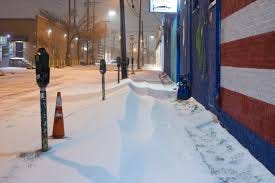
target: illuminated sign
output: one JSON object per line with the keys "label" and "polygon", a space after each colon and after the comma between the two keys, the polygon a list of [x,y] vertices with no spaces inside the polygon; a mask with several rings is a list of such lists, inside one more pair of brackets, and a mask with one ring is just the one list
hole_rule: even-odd
{"label": "illuminated sign", "polygon": [[150,0],[150,12],[168,13],[176,13],[177,11],[177,1],[179,0]]}

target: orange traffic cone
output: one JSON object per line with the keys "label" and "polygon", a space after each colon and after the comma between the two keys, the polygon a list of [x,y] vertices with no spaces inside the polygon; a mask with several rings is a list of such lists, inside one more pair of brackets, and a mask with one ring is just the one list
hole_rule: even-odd
{"label": "orange traffic cone", "polygon": [[65,136],[64,127],[63,113],[62,108],[62,103],[61,94],[59,91],[57,94],[56,105],[54,121],[53,132],[52,137],[58,139],[63,138]]}

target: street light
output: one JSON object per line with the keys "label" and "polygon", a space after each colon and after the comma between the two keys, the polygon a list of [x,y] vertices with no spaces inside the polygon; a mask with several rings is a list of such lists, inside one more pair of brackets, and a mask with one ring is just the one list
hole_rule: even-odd
{"label": "street light", "polygon": [[9,33],[7,36],[7,38],[10,38],[11,37]]}
{"label": "street light", "polygon": [[52,32],[52,30],[50,29],[48,29],[48,34],[49,36]]}
{"label": "street light", "polygon": [[151,34],[150,39],[154,39],[155,37],[156,36],[152,35]]}
{"label": "street light", "polygon": [[114,17],[116,14],[117,13],[113,10],[110,10],[108,13],[109,18],[110,17]]}

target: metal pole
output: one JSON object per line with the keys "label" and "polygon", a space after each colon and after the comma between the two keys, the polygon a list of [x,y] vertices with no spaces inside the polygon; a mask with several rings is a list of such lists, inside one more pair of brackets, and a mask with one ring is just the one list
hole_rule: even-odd
{"label": "metal pole", "polygon": [[40,99],[41,115],[41,133],[42,147],[42,151],[45,152],[48,150],[48,137],[47,120],[47,111],[46,94],[46,89],[44,88],[40,88]]}
{"label": "metal pole", "polygon": [[105,98],[105,74],[102,74],[102,99],[104,102]]}
{"label": "metal pole", "polygon": [[112,32],[112,44],[111,55],[111,59],[114,59],[115,58],[114,55],[115,39],[115,32]]}
{"label": "metal pole", "polygon": [[120,67],[118,67],[118,85],[120,82]]}
{"label": "metal pole", "polygon": [[68,9],[69,16],[68,29],[67,34],[68,32],[67,39],[67,48],[66,61],[65,61],[67,66],[71,65],[71,55],[70,44],[71,28],[71,0],[69,0],[69,9],[68,7],[69,11]]}
{"label": "metal pole", "polygon": [[104,27],[105,25],[105,30],[104,43],[104,60],[106,60],[106,43],[107,29],[107,21],[103,22],[105,23]]}
{"label": "metal pole", "polygon": [[141,53],[142,57],[141,61],[142,59],[142,66],[144,66],[144,28],[143,19],[142,22],[142,27],[141,31],[142,41],[142,52]]}
{"label": "metal pole", "polygon": [[131,62],[132,68],[132,74],[135,74],[134,69],[134,58],[132,56],[132,62],[131,60],[132,64]]}
{"label": "metal pole", "polygon": [[133,75],[134,73],[134,41],[132,41],[132,45],[130,46],[132,46],[131,50],[132,48],[132,53],[131,64],[132,68],[131,69]]}
{"label": "metal pole", "polygon": [[140,48],[141,44],[140,46],[141,38],[141,14],[142,0],[140,0],[139,9],[139,26],[138,41],[138,50],[137,65],[137,69],[140,69]]}
{"label": "metal pole", "polygon": [[93,19],[92,24],[92,32],[93,30],[92,35],[92,45],[93,43],[92,48],[92,63],[94,66],[95,62],[95,4],[96,4],[95,0],[93,0],[93,14],[92,21]]}
{"label": "metal pole", "polygon": [[124,79],[128,78],[128,73],[126,63],[126,41],[125,24],[125,15],[124,4],[124,0],[120,0],[120,14],[121,24],[120,22],[121,26],[120,28],[121,30],[121,59],[122,63],[121,65],[122,75],[122,79]]}
{"label": "metal pole", "polygon": [[147,50],[146,54],[147,58],[147,64],[151,64],[150,61],[151,58],[149,57],[151,57],[150,52],[150,47],[149,36],[148,35],[146,36],[147,44],[146,42],[147,47],[146,45]]}
{"label": "metal pole", "polygon": [[89,23],[90,19],[89,21],[90,15],[90,0],[87,0],[86,4],[87,8],[87,15],[86,20],[87,18],[86,22],[87,20],[87,28],[86,26],[87,35],[86,40],[87,38],[86,43],[86,48],[87,46],[86,55],[86,64],[89,65],[89,38],[90,34],[88,33],[90,33],[89,29],[90,21]]}
{"label": "metal pole", "polygon": [[76,0],[74,0],[74,27],[76,24]]}

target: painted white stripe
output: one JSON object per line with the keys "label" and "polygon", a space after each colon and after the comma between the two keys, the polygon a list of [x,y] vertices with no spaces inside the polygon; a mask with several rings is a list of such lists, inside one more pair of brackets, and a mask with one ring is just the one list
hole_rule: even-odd
{"label": "painted white stripe", "polygon": [[245,95],[265,102],[271,104],[275,105],[275,70],[246,68],[241,68],[222,66],[221,69],[221,86],[229,90],[237,92]]}
{"label": "painted white stripe", "polygon": [[275,0],[257,0],[231,15],[222,20],[221,25],[221,42],[224,43],[245,38],[252,36],[269,32],[275,31]]}

